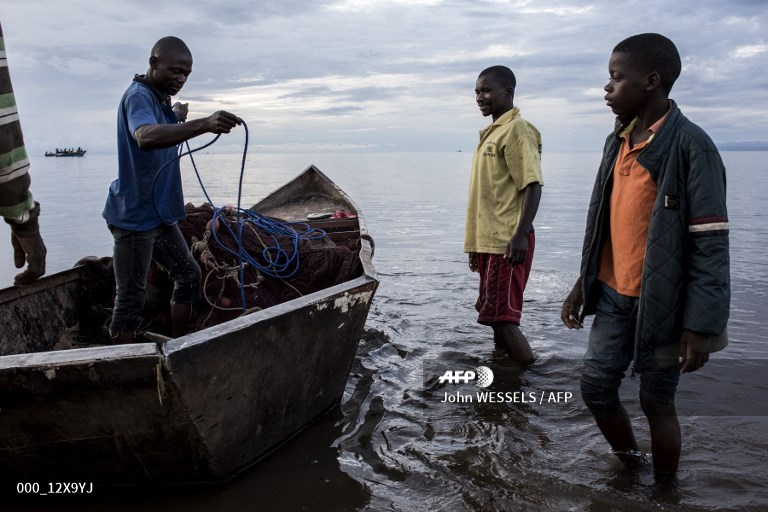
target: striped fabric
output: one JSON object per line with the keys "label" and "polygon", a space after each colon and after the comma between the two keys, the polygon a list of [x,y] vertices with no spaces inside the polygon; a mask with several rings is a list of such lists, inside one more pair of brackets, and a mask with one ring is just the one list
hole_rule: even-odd
{"label": "striped fabric", "polygon": [[715,217],[709,217],[690,219],[688,229],[689,233],[693,236],[715,236],[727,234],[729,231],[729,224],[727,216],[717,216]]}
{"label": "striped fabric", "polygon": [[0,214],[7,219],[22,219],[25,213],[34,207],[34,201],[28,191],[30,179],[28,173],[29,161],[25,146],[9,72],[2,29],[0,25]]}

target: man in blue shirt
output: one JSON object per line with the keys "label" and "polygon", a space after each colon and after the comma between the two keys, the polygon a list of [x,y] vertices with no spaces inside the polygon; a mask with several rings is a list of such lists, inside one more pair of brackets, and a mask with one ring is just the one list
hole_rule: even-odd
{"label": "man in blue shirt", "polygon": [[147,74],[136,77],[121,99],[117,120],[118,178],[111,184],[103,215],[115,239],[113,259],[116,284],[116,297],[110,329],[113,343],[129,343],[137,337],[146,296],[147,277],[152,260],[168,273],[174,284],[171,306],[172,329],[174,338],[185,334],[193,303],[201,298],[201,272],[177,225],[178,221],[185,218],[184,204],[177,150],[177,145],[204,133],[227,133],[242,122],[236,115],[221,110],[205,118],[186,121],[188,107],[177,102],[172,108],[170,98],[180,91],[192,70],[192,55],[185,43],[177,37],[166,37],[159,40],[152,49]]}

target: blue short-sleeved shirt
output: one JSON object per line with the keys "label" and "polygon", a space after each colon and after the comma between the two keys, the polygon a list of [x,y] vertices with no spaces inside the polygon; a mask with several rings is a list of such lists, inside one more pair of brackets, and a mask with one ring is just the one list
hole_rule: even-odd
{"label": "blue short-sleeved shirt", "polygon": [[118,168],[118,178],[111,183],[103,215],[107,222],[122,229],[136,231],[145,231],[156,227],[163,223],[172,225],[185,217],[182,185],[176,147],[148,150],[140,149],[134,137],[135,129],[150,124],[176,124],[178,121],[169,101],[161,101],[149,86],[135,80],[124,94],[119,107],[117,123]]}

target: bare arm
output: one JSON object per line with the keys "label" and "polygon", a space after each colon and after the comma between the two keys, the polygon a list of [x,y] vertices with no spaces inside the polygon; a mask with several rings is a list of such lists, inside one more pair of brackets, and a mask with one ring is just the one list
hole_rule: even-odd
{"label": "bare arm", "polygon": [[240,118],[226,111],[218,111],[210,116],[177,124],[149,124],[141,126],[135,130],[134,136],[139,147],[144,150],[164,148],[173,146],[205,133],[229,133],[233,127],[243,123]]}
{"label": "bare arm", "polygon": [[528,250],[528,234],[532,227],[533,222],[539,206],[541,194],[541,185],[536,182],[530,184],[525,188],[522,208],[521,217],[517,227],[507,246],[504,258],[513,266],[523,263],[526,258]]}

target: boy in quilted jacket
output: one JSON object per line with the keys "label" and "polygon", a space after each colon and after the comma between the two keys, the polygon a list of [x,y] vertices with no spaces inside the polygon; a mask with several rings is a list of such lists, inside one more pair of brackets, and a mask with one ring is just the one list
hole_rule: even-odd
{"label": "boy in quilted jacket", "polygon": [[581,328],[584,316],[594,314],[581,380],[582,397],[614,452],[625,461],[636,460],[638,447],[627,413],[619,400],[618,389],[628,367],[640,374],[640,404],[649,422],[654,471],[658,479],[667,479],[677,472],[681,449],[681,436],[674,401],[680,374],[701,369],[727,325],[730,295],[728,230],[725,172],[719,153],[705,132],[682,115],[669,93],[681,70],[681,59],[673,42],[658,34],[640,34],[626,39],[615,47],[609,61],[609,79],[604,88],[607,105],[617,116],[616,131],[607,138],[588,213],[580,276],[563,305],[560,318],[568,328]]}

